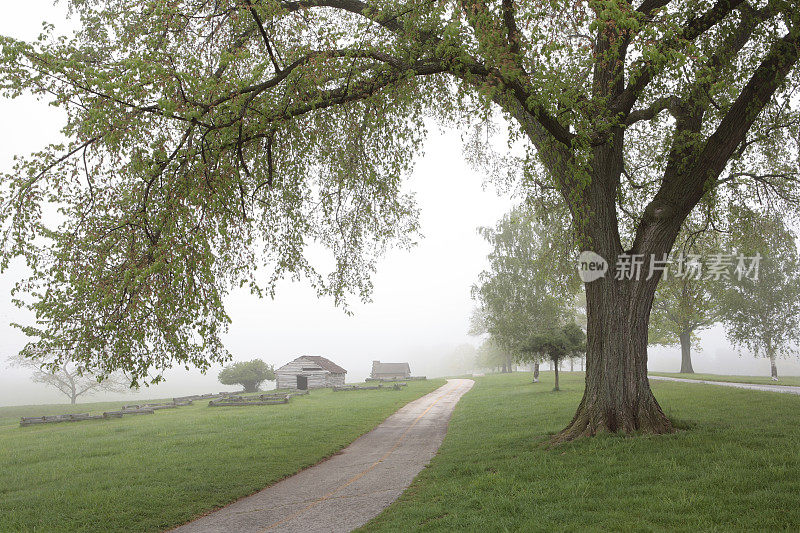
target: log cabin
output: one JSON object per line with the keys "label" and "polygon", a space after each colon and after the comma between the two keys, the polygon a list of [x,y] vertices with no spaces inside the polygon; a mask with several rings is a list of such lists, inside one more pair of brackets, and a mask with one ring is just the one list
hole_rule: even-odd
{"label": "log cabin", "polygon": [[320,356],[310,356],[306,355],[297,358],[276,370],[276,388],[281,389],[291,389],[306,390],[314,388],[321,388],[345,385],[346,370],[328,359]]}
{"label": "log cabin", "polygon": [[378,360],[374,360],[372,365],[371,378],[374,379],[384,379],[388,380],[397,379],[406,379],[411,376],[409,364],[407,362],[401,363],[382,363]]}

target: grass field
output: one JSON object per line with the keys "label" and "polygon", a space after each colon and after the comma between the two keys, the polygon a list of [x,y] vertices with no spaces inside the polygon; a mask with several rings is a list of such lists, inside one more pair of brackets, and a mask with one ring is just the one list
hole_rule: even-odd
{"label": "grass field", "polygon": [[800,386],[800,376],[788,376],[780,377],[778,382],[772,381],[770,377],[766,376],[719,375],[715,374],[701,374],[697,373],[691,374],[656,372],[650,372],[651,375],[690,379],[710,381],[718,381],[767,385],[779,385]]}
{"label": "grass field", "polygon": [[493,375],[475,378],[475,386],[458,404],[440,452],[395,504],[365,527],[364,531],[675,531],[750,531],[800,530],[800,396],[669,382],[653,382],[653,389],[666,413],[684,429],[672,435],[629,438],[608,435],[552,447],[543,445],[549,435],[565,427],[573,414],[582,392],[583,374],[562,372],[560,393],[552,392],[552,373],[543,373],[541,383],[532,384],[530,374]]}
{"label": "grass field", "polygon": [[138,532],[159,531],[254,492],[337,452],[363,433],[367,432],[404,404],[444,384],[443,380],[412,381],[403,390],[335,392],[328,390],[313,390],[309,396],[294,397],[288,405],[209,408],[206,402],[147,415],[118,419],[19,427],[19,417],[74,412],[102,412],[132,401],[70,406],[0,407],[0,531],[93,531],[102,532],[123,531]]}

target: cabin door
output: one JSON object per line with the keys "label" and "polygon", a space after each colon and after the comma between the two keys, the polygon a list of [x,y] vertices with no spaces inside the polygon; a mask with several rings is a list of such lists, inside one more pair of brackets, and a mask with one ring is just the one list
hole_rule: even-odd
{"label": "cabin door", "polygon": [[297,389],[300,390],[307,390],[308,388],[308,380],[307,376],[302,376],[298,375],[297,378]]}

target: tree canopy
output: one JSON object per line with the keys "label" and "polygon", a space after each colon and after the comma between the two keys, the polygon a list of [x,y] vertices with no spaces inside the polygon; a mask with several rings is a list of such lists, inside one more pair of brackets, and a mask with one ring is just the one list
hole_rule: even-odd
{"label": "tree canopy", "polygon": [[586,350],[586,335],[576,322],[570,322],[559,328],[552,326],[531,336],[523,349],[525,352],[542,354],[546,358],[553,362],[555,374],[555,385],[554,390],[559,391],[559,365],[565,358],[574,356]]}
{"label": "tree canopy", "polygon": [[270,381],[275,379],[275,374],[273,366],[266,363],[263,360],[257,359],[245,362],[238,362],[225,367],[220,373],[218,377],[220,383],[227,385],[234,385],[239,384],[243,386],[245,392],[257,392],[261,384],[265,381]]}

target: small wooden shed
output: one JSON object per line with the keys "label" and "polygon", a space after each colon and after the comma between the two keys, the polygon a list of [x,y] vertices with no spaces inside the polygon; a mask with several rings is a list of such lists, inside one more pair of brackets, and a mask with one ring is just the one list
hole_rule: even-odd
{"label": "small wooden shed", "polygon": [[399,363],[382,363],[378,360],[374,360],[372,365],[371,378],[376,379],[406,379],[411,376],[409,364],[407,362]]}
{"label": "small wooden shed", "polygon": [[281,389],[294,389],[305,390],[313,388],[321,388],[345,385],[346,370],[328,359],[320,356],[310,356],[306,355],[297,358],[276,370],[276,388]]}

